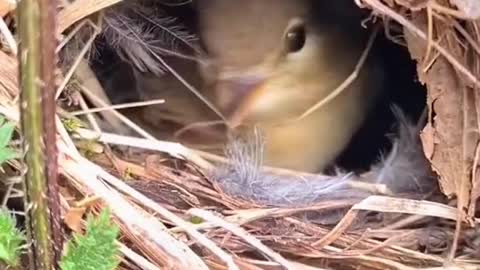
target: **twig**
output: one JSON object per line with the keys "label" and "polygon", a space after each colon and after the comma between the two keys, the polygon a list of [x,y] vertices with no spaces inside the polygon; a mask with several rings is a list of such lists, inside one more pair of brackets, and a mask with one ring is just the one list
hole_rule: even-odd
{"label": "twig", "polygon": [[474,19],[476,18],[472,18],[462,12],[458,10],[453,9],[443,6],[439,4],[435,1],[429,1],[427,5],[433,9],[440,11],[442,13],[450,15],[459,19],[463,19],[467,20]]}
{"label": "twig", "polygon": [[[110,112],[122,122],[135,131],[143,137],[148,139],[154,141],[157,139],[132,121],[117,111],[116,110],[112,110],[108,112]],[[82,85],[80,85],[80,88],[85,95],[93,102],[97,103],[104,107],[111,106],[108,104],[103,100],[91,92],[89,89]]]}
{"label": "twig", "polygon": [[117,192],[108,187],[101,181],[97,178],[116,178],[105,172],[106,171],[82,157],[74,155],[70,157],[71,151],[61,144],[59,144],[59,149],[69,156],[61,158],[61,165],[66,176],[71,177],[71,181],[79,181],[89,189],[102,198],[110,207],[116,216],[134,232],[142,234],[162,248],[182,266],[188,268],[179,268],[182,269],[208,269],[202,260],[187,246],[182,242],[176,239],[164,230],[162,223],[150,217],[145,217],[145,215],[140,213]]}
{"label": "twig", "polygon": [[433,19],[433,11],[431,6],[427,6],[427,30],[428,35],[427,46],[424,59],[424,64],[423,62],[422,66],[426,66],[426,64],[430,55],[432,47],[431,44],[432,39],[433,41],[433,28],[434,24]]}
{"label": "twig", "polygon": [[127,257],[132,261],[135,263],[144,270],[160,270],[160,269],[140,255],[133,251],[123,244],[122,243],[118,243],[120,251]]}
{"label": "twig", "polygon": [[86,112],[86,117],[93,129],[97,132],[101,132],[101,129],[93,114],[89,112],[88,106],[83,96],[79,95],[79,103],[80,107],[84,110],[81,112]]}
{"label": "twig", "polygon": [[83,27],[87,24],[94,28],[94,29],[98,27],[90,20],[88,19],[82,21],[71,30],[62,40],[58,45],[56,49],[56,53],[59,53],[66,44],[72,39],[73,39],[80,30]]}
{"label": "twig", "polygon": [[139,102],[134,102],[126,103],[115,105],[107,106],[99,108],[84,109],[80,111],[72,112],[68,113],[73,116],[77,116],[87,114],[95,113],[99,112],[115,110],[122,109],[131,108],[161,104],[165,103],[165,99],[156,99],[158,100],[154,100]]}
{"label": "twig", "polygon": [[75,23],[86,17],[91,15],[103,9],[118,3],[123,0],[78,0],[73,2],[69,5],[63,10],[59,13],[58,18],[59,23],[58,24],[57,33],[59,34],[63,33],[66,29]]}
{"label": "twig", "polygon": [[99,30],[95,28],[94,32],[90,38],[88,40],[82,49],[72,65],[65,76],[65,77],[60,85],[57,90],[55,98],[58,98],[62,92],[66,85],[67,85],[71,78],[74,74],[77,67],[83,59],[86,54],[89,50],[93,43],[97,35],[99,34]]}
{"label": "twig", "polygon": [[200,209],[191,209],[187,212],[193,216],[197,216],[216,225],[225,229],[239,237],[240,237],[248,243],[287,269],[298,269],[279,254],[275,252],[266,246],[260,241],[254,237],[248,234],[245,230],[240,227],[233,224],[227,222],[208,211]]}
{"label": "twig", "polygon": [[313,112],[329,102],[339,95],[356,79],[368,56],[379,29],[378,24],[374,30],[371,34],[365,48],[362,53],[353,71],[340,85],[324,98],[311,107],[305,111],[302,115],[295,119],[295,122],[305,118]]}
{"label": "twig", "polygon": [[102,142],[110,144],[122,145],[126,146],[135,147],[143,149],[147,149],[164,152],[178,158],[190,160],[191,161],[198,166],[204,169],[209,170],[213,169],[213,166],[202,158],[198,156],[193,152],[192,153],[189,149],[178,143],[156,140],[137,138],[125,136],[109,133],[98,133],[85,129],[78,129],[77,132],[81,137],[88,139],[97,139]]}
{"label": "twig", "polygon": [[163,58],[156,54],[149,48],[147,46],[147,48],[164,67],[173,75],[190,91],[195,95],[205,104],[218,116],[224,121],[227,126],[229,126],[229,123],[223,114],[218,110],[216,106],[203,96],[195,87],[190,84],[171,67],[169,66]]}
{"label": "twig", "polygon": [[[442,204],[430,201],[398,198],[376,195],[372,195],[363,200],[352,207],[352,210],[361,210],[376,211],[388,213],[401,213],[434,217],[436,217],[454,221],[457,220],[458,210],[457,208]],[[480,223],[480,218],[473,218],[470,222]]]}
{"label": "twig", "polygon": [[[426,41],[429,39],[426,34],[411,22],[407,19],[379,1],[377,0],[361,0],[367,3],[377,11],[378,11],[398,22],[410,31]],[[453,56],[444,48],[436,41],[432,40],[431,42],[432,46],[454,66],[457,70],[468,78],[476,87],[480,87],[480,80],[474,75]]]}
{"label": "twig", "polygon": [[7,43],[9,48],[15,56],[18,54],[17,41],[16,43],[15,39],[12,34],[2,17],[0,17],[0,31],[3,35]]}
{"label": "twig", "polygon": [[[230,256],[202,234],[197,231],[194,227],[166,209],[145,196],[122,181],[114,177],[95,165],[91,164],[90,167],[98,176],[106,180],[110,184],[119,190],[129,195],[147,207],[155,211],[178,226],[182,228],[192,237],[197,240],[199,244],[203,245],[225,262],[231,270],[236,270],[238,269]],[[90,162],[82,157],[77,157],[80,161],[82,161],[86,164]]]}
{"label": "twig", "polygon": [[[74,85],[80,88],[81,92],[89,99],[93,106],[98,107],[106,107],[111,105],[109,98],[106,93],[99,81],[98,82],[97,76],[90,67],[87,60],[83,59],[80,63],[75,71],[75,76],[79,83]],[[109,110],[105,111],[101,111],[100,113],[104,119],[104,121],[108,122],[111,126],[111,127],[120,132],[124,131],[125,127],[122,123],[121,119],[116,115],[117,112],[113,110]],[[86,93],[86,89],[88,89],[88,93]]]}
{"label": "twig", "polygon": [[455,20],[453,20],[452,23],[454,27],[468,42],[473,50],[480,56],[480,44],[475,40],[473,38],[465,29],[465,28],[460,25],[460,23]]}

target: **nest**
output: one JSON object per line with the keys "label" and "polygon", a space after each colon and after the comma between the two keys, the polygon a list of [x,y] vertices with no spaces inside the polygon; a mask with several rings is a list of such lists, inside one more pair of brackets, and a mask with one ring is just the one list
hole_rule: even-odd
{"label": "nest", "polygon": [[[122,269],[437,269],[478,269],[480,250],[476,204],[480,194],[477,166],[479,158],[479,129],[480,45],[480,6],[473,1],[424,1],[364,0],[357,3],[383,20],[386,26],[393,22],[402,25],[409,52],[417,64],[419,80],[426,85],[429,111],[428,122],[420,134],[425,154],[437,174],[441,190],[450,200],[445,204],[428,201],[373,195],[359,202],[346,199],[330,200],[299,208],[269,207],[226,194],[210,174],[214,159],[174,142],[156,140],[146,132],[135,126],[144,139],[108,133],[99,133],[79,128],[70,136],[63,125],[58,125],[59,166],[62,177],[61,195],[64,225],[73,231],[82,231],[82,219],[87,211],[97,213],[100,208],[107,206],[112,209],[114,221],[121,227]],[[77,0],[59,9],[58,33],[64,33],[63,45],[76,35],[88,36],[79,53],[67,61],[69,69],[64,72],[60,89],[68,90],[74,70],[83,68],[81,63],[99,30],[91,16],[121,1]],[[0,112],[12,121],[19,122],[19,113],[15,102],[19,92],[17,77],[16,41],[5,21],[0,21],[4,44],[0,57],[1,95]],[[333,225],[321,225],[310,222],[306,214],[335,213],[342,218]],[[112,144],[144,149],[131,155],[119,155],[109,149]],[[74,95],[72,100],[88,113],[94,112],[80,96]],[[117,124],[126,120],[113,110],[104,112]],[[0,10],[6,19],[11,18],[14,7],[5,4]],[[73,139],[92,139],[84,152]],[[97,106],[106,107],[101,99],[93,99]],[[83,90],[86,82],[77,82],[76,86]],[[85,26],[90,26],[90,31],[77,31]],[[142,62],[137,66],[146,68],[150,63]]]}

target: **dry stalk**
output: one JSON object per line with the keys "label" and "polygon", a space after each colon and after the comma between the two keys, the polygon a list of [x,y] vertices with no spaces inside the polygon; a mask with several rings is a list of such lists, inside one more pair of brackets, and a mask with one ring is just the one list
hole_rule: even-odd
{"label": "dry stalk", "polygon": [[163,141],[153,139],[145,139],[126,136],[109,133],[104,132],[99,134],[89,130],[85,129],[79,129],[78,134],[82,137],[88,139],[97,139],[102,142],[110,144],[127,146],[158,151],[170,154],[171,156],[182,159],[186,159],[192,162],[198,166],[203,169],[208,170],[213,168],[213,166],[182,145],[178,143]]}
{"label": "dry stalk", "polygon": [[275,252],[263,244],[257,239],[249,234],[243,229],[233,224],[229,223],[222,219],[212,214],[211,212],[200,209],[191,209],[187,212],[193,216],[197,216],[218,226],[223,228],[232,233],[240,237],[248,243],[287,269],[298,269],[279,254]]}
{"label": "dry stalk", "polygon": [[16,56],[18,52],[17,51],[17,43],[10,30],[1,16],[0,18],[0,32],[3,36],[4,37],[7,44],[12,53]]}
{"label": "dry stalk", "polygon": [[70,112],[69,114],[73,116],[77,116],[87,114],[95,113],[105,111],[117,110],[129,108],[134,108],[153,105],[166,103],[164,99],[160,99],[156,100],[153,100],[138,102],[125,103],[121,104],[108,106],[97,108],[89,108],[91,109],[86,108],[76,112]]}
{"label": "dry stalk", "polygon": [[363,51],[359,58],[359,59],[352,72],[337,88],[332,91],[324,98],[309,108],[301,115],[293,121],[298,121],[303,119],[329,102],[342,93],[358,76],[366,60],[373,45],[375,39],[379,30],[378,24],[374,30],[371,34]]}
{"label": "dry stalk", "polygon": [[[385,5],[378,0],[358,0],[369,4],[374,10],[379,12],[396,21],[413,33],[428,42],[428,37],[426,33],[425,33],[411,22],[391,8]],[[431,45],[443,56],[461,73],[467,77],[476,87],[480,87],[480,80],[467,68],[456,59],[453,55],[449,53],[447,49],[441,46],[439,43],[432,40]]]}
{"label": "dry stalk", "polygon": [[70,26],[84,18],[122,1],[123,0],[76,0],[70,4],[59,13],[58,16],[59,23],[58,24],[57,33],[60,34],[64,32]]}

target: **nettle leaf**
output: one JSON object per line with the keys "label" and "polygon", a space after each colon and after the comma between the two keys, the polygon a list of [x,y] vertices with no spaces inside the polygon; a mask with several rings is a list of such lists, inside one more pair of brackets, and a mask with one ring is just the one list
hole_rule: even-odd
{"label": "nettle leaf", "polygon": [[12,123],[8,122],[0,126],[0,148],[5,148],[10,142],[13,136],[13,133],[15,129],[15,125]]}
{"label": "nettle leaf", "polygon": [[23,247],[23,244],[25,240],[25,236],[21,231],[17,229],[16,224],[14,217],[4,211],[0,211],[0,260],[3,261],[9,265],[14,267],[18,265]]}
{"label": "nettle leaf", "polygon": [[119,227],[111,223],[108,209],[105,209],[98,217],[94,218],[91,216],[88,217],[87,222],[86,231],[84,235],[74,234],[72,239],[67,244],[66,251],[60,263],[60,268],[63,270],[115,270],[120,262],[118,258],[119,254],[119,250],[116,241],[119,234]]}
{"label": "nettle leaf", "polygon": [[4,149],[0,149],[0,165],[7,161],[12,159],[19,158],[20,156],[18,152],[13,149],[9,148],[2,148]]}

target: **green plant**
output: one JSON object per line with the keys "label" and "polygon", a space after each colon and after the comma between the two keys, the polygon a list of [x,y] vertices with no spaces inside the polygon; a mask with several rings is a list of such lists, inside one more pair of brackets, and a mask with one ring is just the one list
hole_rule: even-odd
{"label": "green plant", "polygon": [[127,167],[123,173],[123,177],[126,181],[133,180],[134,178],[134,174],[131,167]]}
{"label": "green plant", "polygon": [[23,248],[23,244],[25,240],[25,236],[21,231],[16,228],[16,222],[13,216],[4,211],[0,211],[0,260],[12,267],[17,267],[19,263],[20,259],[21,252]]}
{"label": "green plant", "polygon": [[116,241],[120,229],[110,221],[110,213],[108,210],[104,210],[96,219],[91,216],[87,217],[86,233],[83,235],[74,234],[73,239],[71,239],[67,245],[67,250],[60,263],[61,270],[113,270],[119,265],[118,248]]}
{"label": "green plant", "polygon": [[14,130],[15,129],[15,125],[11,122],[6,121],[4,117],[0,115],[0,165],[1,165],[5,162],[11,159],[17,158],[19,155],[19,153],[9,146],[10,143],[12,139]]}
{"label": "green plant", "polygon": [[75,133],[78,129],[86,127],[86,125],[79,119],[74,117],[71,117],[67,118],[62,118],[61,122],[62,122],[66,130],[71,133]]}

